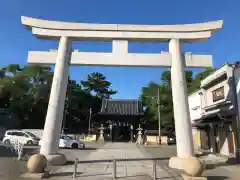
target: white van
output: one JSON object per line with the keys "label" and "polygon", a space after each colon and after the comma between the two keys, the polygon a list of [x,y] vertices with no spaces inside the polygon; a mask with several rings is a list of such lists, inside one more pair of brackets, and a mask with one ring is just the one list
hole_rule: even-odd
{"label": "white van", "polygon": [[16,130],[7,130],[5,133],[5,135],[2,141],[3,141],[4,144],[8,144],[8,145],[12,143],[10,142],[14,142],[17,141],[24,144],[31,145],[38,145],[40,140],[40,138],[39,138],[35,135],[31,133],[26,131]]}

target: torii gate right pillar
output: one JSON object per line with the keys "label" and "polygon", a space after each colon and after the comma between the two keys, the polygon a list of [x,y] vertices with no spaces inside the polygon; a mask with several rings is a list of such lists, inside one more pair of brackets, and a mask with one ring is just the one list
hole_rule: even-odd
{"label": "torii gate right pillar", "polygon": [[184,70],[184,62],[182,58],[180,43],[180,39],[171,39],[169,45],[169,51],[172,55],[171,78],[172,89],[173,105],[174,111],[175,129],[177,145],[177,157],[172,157],[169,161],[169,166],[178,169],[182,169],[182,165],[181,160],[182,158],[186,158],[194,156],[194,151],[192,134],[191,127],[190,115],[188,101],[188,95]]}

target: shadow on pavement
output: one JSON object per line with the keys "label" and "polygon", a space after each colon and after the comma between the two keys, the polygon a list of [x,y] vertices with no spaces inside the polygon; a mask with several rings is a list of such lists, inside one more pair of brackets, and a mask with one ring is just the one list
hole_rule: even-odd
{"label": "shadow on pavement", "polygon": [[228,158],[227,162],[225,163],[229,165],[234,165],[238,164],[237,161],[237,159],[235,158]]}
{"label": "shadow on pavement", "polygon": [[[0,157],[15,157],[17,156],[16,149],[15,151],[12,145],[10,145],[0,144]],[[27,146],[24,145],[22,153],[23,156],[27,154],[33,154],[38,153],[39,149],[37,146],[29,146],[25,145]]]}
{"label": "shadow on pavement", "polygon": [[97,150],[97,148],[85,147],[87,148],[83,148],[79,150]]}
{"label": "shadow on pavement", "polygon": [[[59,172],[57,173],[52,173],[51,172],[50,177],[59,177],[64,176],[64,177],[68,176],[72,176],[73,174],[73,172]],[[76,176],[78,176],[82,174],[83,173],[80,172],[76,173]]]}
{"label": "shadow on pavement", "polygon": [[130,179],[136,180],[134,179],[141,180],[150,180],[153,178],[151,176],[147,175],[135,175],[137,176],[131,176],[119,177],[116,179],[132,180]]}
{"label": "shadow on pavement", "polygon": [[224,176],[207,176],[207,179],[210,180],[223,180],[230,179],[228,177]]}
{"label": "shadow on pavement", "polygon": [[16,157],[16,153],[12,150],[11,149],[4,146],[5,145],[0,145],[0,155],[1,159],[3,157]]}
{"label": "shadow on pavement", "polygon": [[104,176],[113,174],[111,173],[96,173],[94,174],[84,174],[86,175],[83,174],[79,177],[87,177],[100,176]]}
{"label": "shadow on pavement", "polygon": [[75,148],[77,149],[69,148],[60,148],[60,149],[73,150],[79,150],[83,151],[88,150],[97,150],[97,148],[87,147],[85,148]]}
{"label": "shadow on pavement", "polygon": [[209,170],[210,169],[214,169],[218,167],[227,166],[237,165],[238,164],[236,158],[227,158],[229,159],[225,162],[213,163],[209,163],[205,164],[205,169]]}
{"label": "shadow on pavement", "polygon": [[67,161],[64,165],[64,166],[73,165],[74,165],[75,162],[73,161]]}

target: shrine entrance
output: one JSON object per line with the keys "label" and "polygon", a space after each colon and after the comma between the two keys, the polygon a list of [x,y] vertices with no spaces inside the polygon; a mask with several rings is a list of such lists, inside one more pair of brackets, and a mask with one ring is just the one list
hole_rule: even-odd
{"label": "shrine entrance", "polygon": [[112,142],[127,142],[131,141],[130,136],[130,128],[127,126],[119,126],[115,125],[114,127],[113,125],[112,132]]}
{"label": "shrine entrance", "polygon": [[143,117],[144,113],[143,107],[142,103],[138,100],[121,99],[117,100],[113,99],[103,99],[101,109],[99,113],[98,119],[103,125],[105,129],[104,130],[104,138],[106,141],[119,142],[134,142],[135,140],[134,136],[136,136],[136,129],[137,129],[140,122],[140,119]]}
{"label": "shrine entrance", "polygon": [[[145,25],[123,24],[93,24],[51,21],[32,18],[23,16],[21,20],[24,25],[29,28],[36,37],[50,40],[54,39],[59,40],[58,51],[31,51],[28,55],[28,63],[32,64],[55,65],[54,73],[43,135],[40,153],[48,157],[48,161],[56,160],[50,164],[64,164],[65,158],[58,153],[58,141],[61,129],[69,72],[69,65],[111,66],[146,67],[164,67],[171,68],[171,76],[172,94],[177,145],[177,157],[170,158],[169,166],[178,169],[182,169],[182,158],[187,158],[195,155],[194,151],[189,109],[188,102],[188,96],[184,68],[199,68],[212,67],[212,56],[187,53],[181,52],[181,44],[207,41],[218,29],[222,28],[223,21],[208,22],[195,24],[167,25]],[[128,49],[129,42],[164,42],[169,44],[169,52],[162,52],[158,54],[146,53],[130,53]],[[104,52],[83,52],[73,51],[72,46],[72,41],[100,41],[104,42],[108,41],[112,42],[112,52],[108,53]],[[138,110],[128,107],[124,107],[131,112],[138,112]],[[120,116],[124,117],[123,115],[121,110]],[[135,128],[135,121],[132,122]],[[138,103],[134,106],[138,108]],[[132,117],[138,117],[136,114]],[[111,115],[111,111],[107,114]]]}

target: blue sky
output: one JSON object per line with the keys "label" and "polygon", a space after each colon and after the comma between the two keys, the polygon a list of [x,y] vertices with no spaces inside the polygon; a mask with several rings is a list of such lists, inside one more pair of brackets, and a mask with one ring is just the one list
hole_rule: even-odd
{"label": "blue sky", "polygon": [[[38,40],[25,28],[21,24],[20,18],[22,15],[27,16],[51,20],[93,23],[155,24],[172,24],[193,23],[223,19],[224,23],[223,29],[214,35],[209,41],[204,43],[186,44],[182,47],[184,51],[202,54],[209,54],[213,55],[213,59],[214,67],[218,67],[227,62],[240,61],[240,1],[236,0],[227,1],[219,0],[203,0],[199,1],[185,0],[50,0],[0,0],[0,24],[0,66],[4,66],[10,63],[18,63],[22,65],[27,64],[27,53],[31,50],[41,50],[56,49],[58,45],[56,41]],[[153,68],[139,68],[95,67],[83,67],[78,66],[70,68],[71,77],[79,81],[86,78],[88,73],[96,71],[103,73],[112,83],[112,88],[119,92],[113,98],[137,98],[140,93],[141,87],[147,85],[149,81],[155,81],[159,83],[161,72],[167,69]],[[155,43],[129,43],[129,52],[152,53],[159,53],[161,50],[168,51],[168,44]],[[73,43],[73,47],[81,51],[111,52],[111,43],[89,42]],[[202,69],[194,69],[194,72],[198,73]]]}

